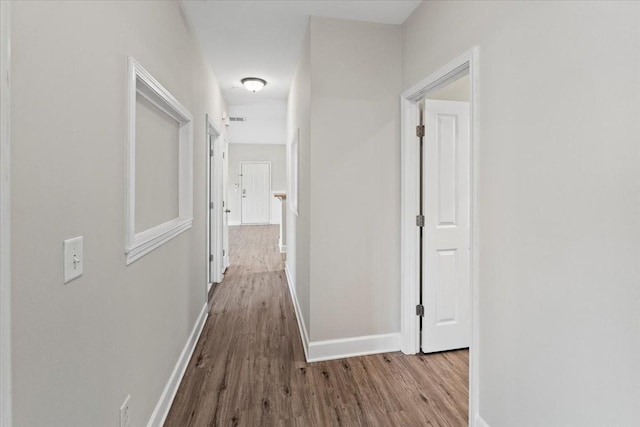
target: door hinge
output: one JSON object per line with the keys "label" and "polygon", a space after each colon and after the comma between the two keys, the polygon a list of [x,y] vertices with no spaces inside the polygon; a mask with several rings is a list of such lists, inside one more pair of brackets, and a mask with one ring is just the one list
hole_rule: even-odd
{"label": "door hinge", "polygon": [[213,157],[214,155],[214,150],[212,147],[210,150],[210,156]]}
{"label": "door hinge", "polygon": [[213,262],[213,258],[214,259],[212,254],[210,254],[209,259],[210,262]]}
{"label": "door hinge", "polygon": [[222,250],[223,254],[223,257],[226,256],[226,252],[223,248],[223,252]]}
{"label": "door hinge", "polygon": [[416,226],[420,227],[424,227],[425,223],[425,217],[422,215],[417,215],[416,218]]}
{"label": "door hinge", "polygon": [[210,202],[210,209],[213,209],[214,207],[214,203],[212,202]]}
{"label": "door hinge", "polygon": [[222,154],[223,160],[225,157],[225,152],[223,152]]}
{"label": "door hinge", "polygon": [[424,317],[424,306],[420,304],[416,306],[416,315],[422,317]]}
{"label": "door hinge", "polygon": [[419,125],[417,126],[416,127],[416,135],[421,138],[425,136],[425,126],[423,125]]}
{"label": "door hinge", "polygon": [[223,209],[225,206],[225,202],[223,199],[222,204]]}

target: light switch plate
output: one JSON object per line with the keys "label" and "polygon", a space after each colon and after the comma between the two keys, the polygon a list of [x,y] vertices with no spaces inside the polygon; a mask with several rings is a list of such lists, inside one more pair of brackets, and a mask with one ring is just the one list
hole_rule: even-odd
{"label": "light switch plate", "polygon": [[84,262],[83,253],[83,235],[64,241],[64,282],[65,284],[79,277],[83,274],[83,266]]}

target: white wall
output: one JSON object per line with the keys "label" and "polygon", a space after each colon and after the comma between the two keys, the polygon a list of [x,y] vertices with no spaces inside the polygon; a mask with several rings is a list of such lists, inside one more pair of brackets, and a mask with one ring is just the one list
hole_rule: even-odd
{"label": "white wall", "polygon": [[[399,332],[399,218],[400,214],[399,133],[399,101],[401,74],[401,26],[312,17],[310,26],[311,42],[311,180],[309,190],[311,197],[311,314],[310,341],[318,341]],[[301,193],[308,192],[301,186]]]}
{"label": "white wall", "polygon": [[[286,113],[287,107],[285,99],[281,101],[275,100],[264,100],[260,101],[256,100],[254,104],[250,105],[235,105],[229,107],[229,117],[240,117],[245,119],[245,121],[231,121],[228,130],[228,139],[231,143],[238,144],[286,144]],[[237,90],[246,90],[242,88]]]}
{"label": "white wall", "polygon": [[427,95],[427,99],[434,100],[463,101],[467,102],[470,101],[470,79],[469,75],[466,75],[434,92]]}
{"label": "white wall", "polygon": [[[206,238],[205,233],[205,112],[220,118],[225,107],[218,84],[199,51],[176,2],[15,2],[12,7],[12,76],[12,218],[14,426],[119,426],[119,406],[130,393],[132,426],[145,426],[205,301]],[[194,227],[126,268],[124,264],[124,230],[127,64],[129,54],[139,60],[194,116]],[[62,240],[79,235],[84,235],[84,276],[64,286],[62,282]]]}
{"label": "white wall", "polygon": [[[241,190],[240,163],[244,161],[250,162],[261,161],[271,162],[271,188],[272,192],[286,192],[286,146],[282,144],[229,144],[229,149],[228,190],[227,197],[228,207],[231,211],[229,214],[229,224],[234,225],[241,224]],[[281,201],[275,197],[271,197],[271,224],[279,224],[281,220]]]}
{"label": "white wall", "polygon": [[640,167],[638,106],[640,102],[640,4],[608,2],[424,2],[403,26],[403,87],[407,88],[470,48],[479,45],[479,97],[480,335],[480,413],[489,426],[618,426],[638,424],[636,407],[640,397],[640,371],[637,360],[640,348]]}

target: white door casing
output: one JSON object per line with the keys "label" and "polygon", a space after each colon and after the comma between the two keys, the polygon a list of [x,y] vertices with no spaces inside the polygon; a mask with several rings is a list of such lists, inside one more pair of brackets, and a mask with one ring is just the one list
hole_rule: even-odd
{"label": "white door casing", "polygon": [[424,123],[425,127],[423,165],[423,207],[424,221],[422,245],[424,318],[422,322],[422,351],[426,353],[469,347],[471,338],[470,236],[470,158],[469,103],[465,102],[425,100]]}
{"label": "white door casing", "polygon": [[241,220],[242,224],[266,224],[270,223],[271,189],[270,163],[266,162],[241,162]]}

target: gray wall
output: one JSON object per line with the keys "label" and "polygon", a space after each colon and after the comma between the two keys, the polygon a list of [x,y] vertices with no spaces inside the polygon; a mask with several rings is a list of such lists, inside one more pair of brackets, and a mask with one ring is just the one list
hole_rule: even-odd
{"label": "gray wall", "polygon": [[[119,406],[130,393],[132,426],[145,426],[205,302],[206,235],[205,230],[205,112],[220,118],[225,107],[218,85],[186,25],[177,2],[14,2],[12,8],[12,134],[12,247],[14,426],[119,426]],[[194,227],[126,268],[124,246],[125,154],[127,75],[127,56],[132,55],[194,115]],[[62,265],[62,240],[84,234],[84,277],[63,286]]]}
{"label": "gray wall", "polygon": [[312,17],[289,97],[288,130],[290,136],[300,127],[300,175],[299,216],[288,213],[287,265],[295,282],[300,305],[310,342],[399,332],[399,130],[399,102],[401,71],[401,28],[397,26]]}
{"label": "gray wall", "polygon": [[287,144],[290,144],[295,132],[299,129],[299,182],[298,215],[294,214],[291,209],[287,209],[287,245],[286,268],[294,284],[302,318],[306,328],[310,328],[310,285],[309,281],[310,255],[310,224],[311,220],[310,203],[310,166],[311,144],[310,138],[311,116],[310,104],[311,100],[311,57],[310,34],[308,29],[303,42],[299,60],[293,79],[288,97],[287,120]]}
{"label": "gray wall", "polygon": [[[283,144],[239,144],[229,143],[228,176],[228,207],[231,211],[229,215],[229,224],[239,224],[241,221],[241,188],[240,163],[244,161],[265,161],[271,163],[271,192],[282,191],[286,192],[287,187],[286,182],[286,146]],[[271,224],[280,224],[280,207],[281,203],[277,198],[272,198],[271,202]]]}
{"label": "gray wall", "polygon": [[401,26],[311,17],[311,178],[310,187],[312,219],[311,224],[311,320],[310,341],[316,341],[399,332],[399,232],[400,200],[398,189],[400,185],[399,162],[399,101],[401,74]]}
{"label": "gray wall", "polygon": [[408,88],[473,46],[479,46],[479,96],[480,338],[480,414],[490,426],[635,425],[640,394],[640,370],[637,363],[640,346],[640,167],[638,107],[640,100],[640,4],[607,2],[424,2],[403,26],[403,87]]}

